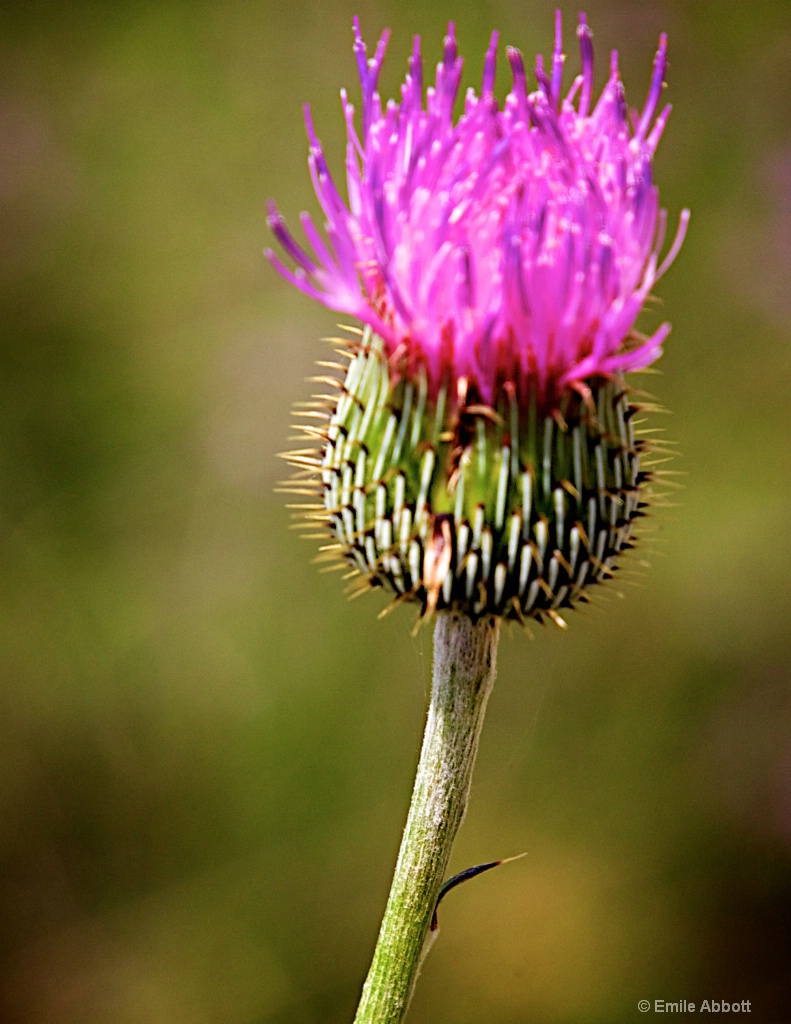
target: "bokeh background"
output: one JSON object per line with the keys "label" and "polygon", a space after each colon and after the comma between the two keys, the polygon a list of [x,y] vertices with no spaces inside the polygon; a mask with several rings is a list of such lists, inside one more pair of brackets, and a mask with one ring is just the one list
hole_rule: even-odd
{"label": "bokeh background", "polygon": [[[347,604],[337,576],[316,574],[313,545],[294,536],[277,485],[292,401],[310,397],[306,379],[337,319],[289,289],[264,262],[266,197],[276,196],[287,216],[313,209],[300,107],[308,99],[332,163],[340,169],[344,143],[337,89],[356,85],[349,24],[356,10],[371,43],[387,24],[393,29],[382,92],[395,95],[414,33],[422,33],[429,68],[438,60],[447,19],[456,19],[468,84],[478,83],[490,28],[531,56],[551,49],[553,5],[523,0],[489,2],[198,0],[30,3],[0,8],[0,1019],[6,1024],[337,1024],[350,1021],[375,937],[403,822],[422,725],[431,651],[429,630],[412,639],[408,609],[377,623],[380,594]],[[694,209],[689,241],[659,291],[674,330],[652,389],[673,413],[656,421],[680,447],[677,507],[656,513],[646,578],[623,580],[595,610],[574,615],[566,635],[554,629],[506,635],[467,819],[451,867],[527,852],[527,857],[457,890],[442,908],[442,935],[425,968],[409,1019],[415,1024],[617,1024],[639,1020],[638,999],[751,999],[754,1022],[791,1021],[791,732],[789,549],[791,530],[791,5],[784,1],[590,2],[601,87],[610,47],[618,46],[630,104],[643,104],[658,32],[670,32],[669,97],[676,106],[655,167],[672,223],[684,204]],[[578,68],[573,36],[576,9],[565,6],[570,74]]]}

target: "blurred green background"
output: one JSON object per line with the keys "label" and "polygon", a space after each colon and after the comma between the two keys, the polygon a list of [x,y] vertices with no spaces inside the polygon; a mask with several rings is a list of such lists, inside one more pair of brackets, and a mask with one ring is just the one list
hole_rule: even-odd
{"label": "blurred green background", "polygon": [[[382,595],[347,604],[337,576],[319,576],[275,489],[292,401],[309,397],[308,376],[337,318],[290,290],[264,262],[266,197],[275,196],[291,221],[303,206],[313,210],[300,105],[308,99],[332,163],[340,172],[344,139],[337,89],[356,85],[349,23],[357,11],[370,44],[387,24],[394,30],[382,90],[395,95],[415,31],[422,34],[429,68],[438,60],[447,19],[455,18],[469,84],[478,84],[490,28],[528,55],[551,50],[553,5],[519,0],[291,2],[87,2],[4,4],[0,13],[0,354],[0,1019],[8,1024],[326,1024],[350,1022],[375,937],[403,822],[422,725],[431,650],[429,630],[412,639],[410,610],[377,622]],[[786,2],[594,2],[588,4],[602,86],[610,47],[618,46],[631,106],[643,104],[658,32],[670,33],[672,117],[656,165],[671,223],[685,204],[694,212],[686,247],[658,291],[674,329],[652,388],[673,413],[659,422],[680,445],[684,487],[676,508],[656,514],[653,565],[644,579],[558,630],[505,636],[468,817],[452,860],[453,869],[527,850],[527,857],[454,892],[442,909],[442,937],[429,958],[410,1015],[411,1024],[617,1024],[639,1020],[638,999],[750,999],[761,1024],[791,1020],[791,734],[789,547],[791,528],[791,5]],[[578,66],[573,35],[577,9],[565,7],[569,79]]]}

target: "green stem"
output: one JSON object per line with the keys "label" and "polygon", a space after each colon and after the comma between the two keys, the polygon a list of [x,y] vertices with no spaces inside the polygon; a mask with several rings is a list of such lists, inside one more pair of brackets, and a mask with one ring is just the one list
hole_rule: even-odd
{"label": "green stem", "polygon": [[404,1018],[423,956],[427,950],[427,934],[455,837],[466,810],[475,758],[486,706],[495,677],[499,619],[490,617],[474,623],[465,615],[439,613],[436,620],[432,687],[424,738],[409,813],[379,937],[354,1024],[397,1024]]}

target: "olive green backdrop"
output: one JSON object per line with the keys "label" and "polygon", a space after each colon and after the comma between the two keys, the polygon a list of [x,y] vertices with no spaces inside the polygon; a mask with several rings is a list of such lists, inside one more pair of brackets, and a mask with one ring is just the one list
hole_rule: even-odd
{"label": "olive green backdrop", "polygon": [[[381,594],[347,604],[338,578],[309,565],[316,546],[294,537],[277,485],[291,402],[310,396],[309,375],[337,318],[290,290],[264,262],[266,197],[275,196],[290,219],[312,202],[300,105],[308,99],[334,167],[343,166],[339,86],[356,86],[349,23],[357,10],[370,43],[387,24],[394,28],[382,92],[395,95],[415,31],[433,68],[448,18],[456,19],[467,84],[478,84],[490,28],[531,56],[551,50],[553,6],[533,0],[405,2],[83,2],[4,5],[0,21],[0,1020],[11,1024],[343,1024],[350,1021],[373,944],[406,809],[422,721],[431,653],[430,630],[413,639],[408,609],[377,623]],[[641,1020],[638,999],[751,999],[753,1022],[787,1022],[791,1013],[791,747],[789,536],[791,532],[791,4],[776,2],[594,2],[588,4],[602,86],[612,45],[619,48],[630,105],[642,105],[659,31],[670,33],[669,97],[676,105],[655,169],[672,223],[684,204],[694,209],[687,245],[658,291],[673,328],[659,375],[642,379],[673,412],[656,420],[680,446],[678,501],[652,518],[649,571],[625,577],[568,628],[506,633],[467,821],[453,857],[454,868],[526,851],[527,857],[456,890],[443,907],[440,939],[427,963],[410,1016],[411,1024],[621,1024]],[[569,80],[575,72],[574,7],[565,8]]]}

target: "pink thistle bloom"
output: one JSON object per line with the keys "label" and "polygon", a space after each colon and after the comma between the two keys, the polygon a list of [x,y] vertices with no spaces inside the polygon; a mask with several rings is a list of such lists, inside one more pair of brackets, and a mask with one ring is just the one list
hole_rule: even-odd
{"label": "pink thistle bloom", "polygon": [[362,89],[362,134],[345,91],[341,93],[347,128],[347,201],[336,188],[306,107],[310,173],[326,220],[326,241],[307,213],[301,219],[310,252],[295,241],[272,202],[268,223],[295,266],[291,270],[268,250],[271,263],[295,286],[332,309],[358,318],[382,338],[394,375],[410,377],[423,365],[432,393],[462,381],[491,406],[505,383],[514,387],[520,405],[536,398],[545,409],[555,407],[564,389],[588,393],[587,380],[617,376],[653,364],[671,327],[663,323],[649,338],[635,332],[635,322],[651,291],[681,248],[689,215],[684,209],[673,243],[662,259],[666,221],[652,177],[652,160],[670,112],[669,105],[657,113],[667,64],[665,35],[660,40],[647,99],[639,114],[628,111],[614,51],[608,82],[594,104],[592,35],[582,14],[577,29],[583,70],[564,97],[562,87],[564,57],[558,11],[551,69],[536,59],[537,89],[528,93],[522,54],[508,49],[513,85],[501,107],[494,95],[498,33],[492,35],[479,96],[470,88],[459,120],[452,117],[463,68],[451,23],[434,85],[424,93],[420,41],[417,37],[399,102],[391,101],[383,108],[376,86],[389,34],[384,32],[370,61],[355,17],[355,50]]}

